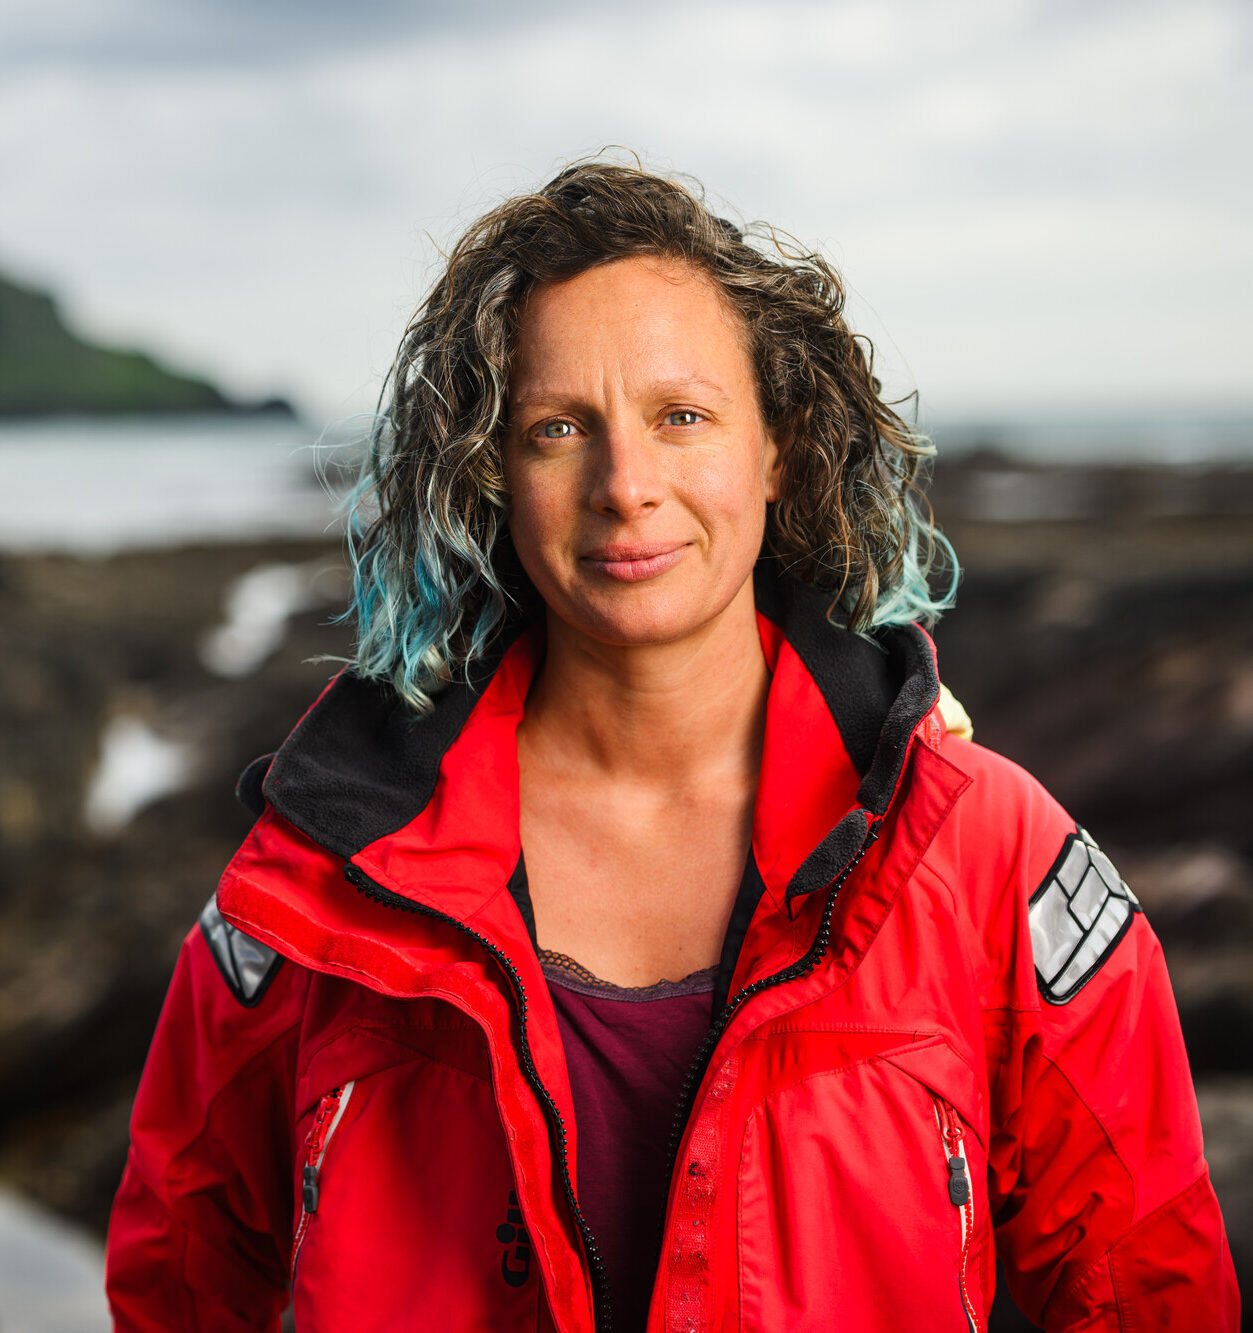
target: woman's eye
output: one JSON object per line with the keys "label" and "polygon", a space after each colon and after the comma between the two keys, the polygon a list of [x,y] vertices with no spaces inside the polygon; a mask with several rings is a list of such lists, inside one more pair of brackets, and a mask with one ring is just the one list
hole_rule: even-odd
{"label": "woman's eye", "polygon": [[[696,424],[701,418],[699,413],[689,409],[679,409],[668,412],[666,420],[672,424],[683,426]],[[673,420],[676,418],[687,418],[684,420]]]}
{"label": "woman's eye", "polygon": [[540,428],[540,433],[543,438],[552,439],[565,439],[573,432],[572,422],[558,420],[544,423]]}

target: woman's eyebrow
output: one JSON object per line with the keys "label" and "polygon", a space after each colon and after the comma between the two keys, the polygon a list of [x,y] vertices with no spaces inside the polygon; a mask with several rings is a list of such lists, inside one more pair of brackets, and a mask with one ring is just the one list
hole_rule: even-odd
{"label": "woman's eyebrow", "polygon": [[729,401],[729,396],[723,388],[715,382],[699,375],[692,375],[656,384],[653,388],[654,394],[659,397],[667,397],[682,396],[682,391],[696,389],[725,401]]}
{"label": "woman's eyebrow", "polygon": [[[719,384],[703,376],[688,375],[656,383],[650,386],[648,393],[651,398],[664,399],[682,396],[685,391],[699,390],[724,402],[729,401],[729,395]],[[551,406],[582,397],[578,394],[571,394],[554,387],[539,387],[526,390],[510,397],[509,404],[513,410],[534,406]]]}

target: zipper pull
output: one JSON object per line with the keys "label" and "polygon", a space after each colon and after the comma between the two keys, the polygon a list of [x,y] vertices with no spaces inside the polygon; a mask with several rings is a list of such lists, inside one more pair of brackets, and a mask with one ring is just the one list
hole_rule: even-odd
{"label": "zipper pull", "polygon": [[316,1213],[319,1198],[318,1179],[318,1169],[316,1163],[306,1163],[303,1169],[302,1203],[305,1213]]}
{"label": "zipper pull", "polygon": [[344,1089],[340,1087],[332,1090],[323,1096],[307,1139],[306,1161],[302,1173],[302,1205],[305,1213],[313,1213],[317,1210],[319,1198],[318,1178],[321,1158],[331,1124],[339,1108]]}
{"label": "zipper pull", "polygon": [[969,1200],[969,1183],[965,1170],[964,1160],[958,1156],[950,1156],[948,1160],[948,1191],[950,1200],[953,1205],[960,1208],[965,1206]]}
{"label": "zipper pull", "polygon": [[948,1150],[947,1166],[948,1174],[948,1191],[951,1203],[956,1207],[962,1208],[968,1203],[970,1196],[970,1184],[961,1147],[963,1136],[960,1125],[946,1103],[938,1102],[942,1123],[942,1134]]}

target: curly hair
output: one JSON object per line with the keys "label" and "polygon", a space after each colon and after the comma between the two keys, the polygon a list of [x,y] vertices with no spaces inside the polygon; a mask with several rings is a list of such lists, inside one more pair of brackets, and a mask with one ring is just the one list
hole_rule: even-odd
{"label": "curly hair", "polygon": [[[507,529],[509,499],[501,458],[512,351],[520,309],[533,288],[624,257],[649,256],[682,261],[710,278],[743,321],[766,425],[786,439],[778,500],[769,506],[763,555],[774,556],[791,576],[832,594],[830,614],[856,633],[916,620],[931,624],[953,601],[959,569],[951,547],[935,527],[919,482],[933,444],[882,399],[870,342],[848,329],[842,280],[827,261],[769,225],[756,224],[745,232],[709,211],[699,186],[599,158],[572,163],[538,191],[509,199],[474,222],[455,245],[429,295],[407,326],[387,380],[364,464],[349,502],[348,537],[353,576],[353,601],[341,619],[356,617],[356,670],[364,677],[389,680],[415,711],[427,712],[436,692],[482,657],[513,609],[538,596],[519,566]],[[933,595],[929,579],[943,573],[944,591]]]}

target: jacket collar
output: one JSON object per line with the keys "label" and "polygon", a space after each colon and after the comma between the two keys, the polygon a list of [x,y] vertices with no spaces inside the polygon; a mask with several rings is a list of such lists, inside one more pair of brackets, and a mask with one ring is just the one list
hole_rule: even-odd
{"label": "jacket collar", "polygon": [[[390,887],[465,920],[505,887],[519,856],[516,730],[543,645],[538,627],[514,623],[466,681],[448,687],[427,717],[416,717],[390,685],[363,680],[348,668],[336,675],[275,754],[254,762],[240,779],[239,795],[249,805],[264,804],[310,839]],[[768,892],[781,906],[828,883],[859,848],[869,822],[884,815],[900,785],[912,737],[937,703],[939,685],[932,642],[917,625],[879,632],[870,640],[827,621],[830,597],[778,573],[774,562],[763,557],[754,574],[759,630],[772,678],[753,836],[755,854]]]}

